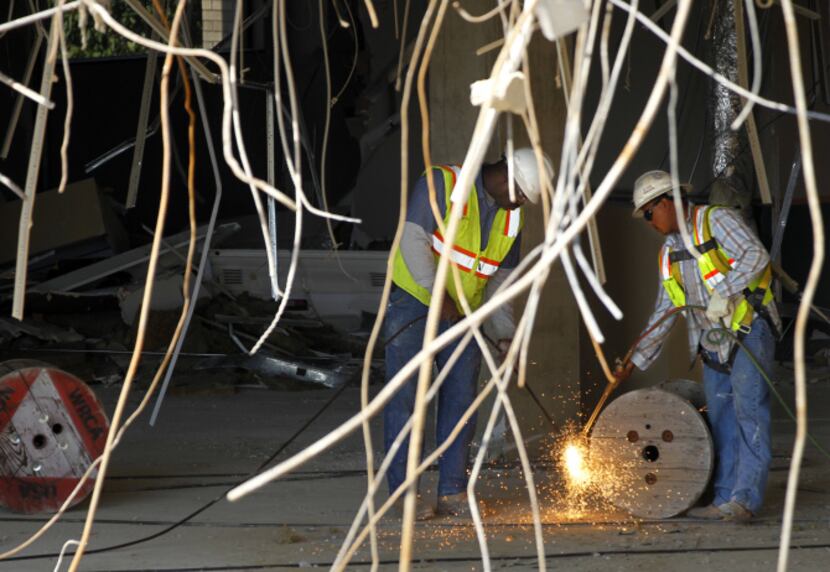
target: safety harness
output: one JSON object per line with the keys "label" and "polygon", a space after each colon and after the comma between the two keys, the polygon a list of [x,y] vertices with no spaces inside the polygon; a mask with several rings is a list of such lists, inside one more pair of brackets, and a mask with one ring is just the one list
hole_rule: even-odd
{"label": "safety harness", "polygon": [[[692,215],[694,224],[693,243],[701,255],[697,260],[699,271],[709,295],[731,270],[734,260],[722,247],[712,235],[710,221],[711,212],[724,207],[711,206],[702,206],[693,208]],[[743,291],[743,299],[734,310],[729,327],[740,339],[750,332],[753,319],[756,313],[768,322],[773,332],[778,336],[778,330],[769,312],[769,305],[774,299],[771,284],[773,275],[771,265],[767,265]],[[663,286],[675,307],[686,306],[686,296],[679,262],[694,259],[693,255],[685,249],[673,251],[668,246],[664,246],[659,253],[659,265]],[[712,364],[704,352],[700,354],[709,366],[717,370],[725,364]],[[738,346],[735,346],[726,367],[731,364]]]}

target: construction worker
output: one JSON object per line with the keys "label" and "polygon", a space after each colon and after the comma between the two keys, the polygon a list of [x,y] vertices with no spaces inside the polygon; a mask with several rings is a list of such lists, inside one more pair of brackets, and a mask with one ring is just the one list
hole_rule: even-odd
{"label": "construction worker", "polygon": [[[431,176],[435,186],[437,206],[446,228],[450,216],[452,192],[461,167],[453,165],[436,166],[419,178],[410,194],[400,248],[395,254],[392,290],[384,324],[386,379],[390,379],[422,349],[426,317],[431,300],[438,259],[443,252],[460,271],[462,291],[472,310],[478,308],[489,293],[494,292],[518,262],[523,221],[522,204],[541,202],[541,186],[535,153],[524,147],[514,152],[514,194],[511,200],[506,159],[484,165],[476,178],[463,212],[453,247],[447,249],[430,205],[427,176]],[[433,517],[436,513],[458,515],[468,512],[466,493],[469,451],[476,424],[474,415],[439,460],[438,498],[419,494],[417,516],[421,520]],[[481,354],[474,341],[468,345],[445,379],[438,394],[436,433],[436,444],[443,443],[476,397]],[[384,409],[384,440],[387,453],[413,412],[417,382],[417,373],[395,395]],[[515,326],[511,305],[503,304],[486,325],[492,338],[498,340],[499,350],[505,351],[513,337]],[[446,330],[463,315],[455,283],[450,273],[444,291],[439,333]],[[397,452],[388,472],[390,494],[405,481],[409,440]],[[435,361],[440,371],[459,343],[454,342],[437,353]],[[548,181],[553,177],[550,159],[544,158]]]}
{"label": "construction worker", "polygon": [[[633,193],[634,217],[641,218],[666,238],[658,257],[659,286],[656,304],[646,329],[652,326],[674,307],[695,306],[706,310],[688,309],[682,312],[687,321],[689,346],[693,361],[698,354],[702,358],[707,409],[716,452],[716,466],[714,476],[714,502],[709,506],[693,508],[686,514],[694,518],[747,521],[761,509],[771,457],[769,389],[752,359],[734,339],[738,339],[767,372],[772,365],[780,324],[770,285],[772,275],[768,252],[735,210],[723,207],[690,205],[685,197],[690,185],[681,185],[683,219],[679,220],[676,215],[670,174],[662,171],[649,171],[637,179]],[[630,376],[634,367],[645,371],[657,358],[675,320],[675,315],[667,319],[639,342],[630,362],[616,372],[620,382]],[[685,248],[679,225],[684,225],[700,255],[698,260]]]}

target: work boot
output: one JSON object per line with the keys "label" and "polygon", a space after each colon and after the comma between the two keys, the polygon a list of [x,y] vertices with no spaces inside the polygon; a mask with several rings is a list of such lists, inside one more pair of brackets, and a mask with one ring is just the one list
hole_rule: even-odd
{"label": "work boot", "polygon": [[686,514],[689,518],[705,520],[724,520],[728,515],[720,508],[725,505],[717,506],[711,503],[710,505],[699,507],[695,507],[687,511]]}
{"label": "work boot", "polygon": [[462,492],[451,495],[438,496],[437,515],[450,516],[467,518],[470,517],[470,509],[468,500],[468,496],[466,492]]}
{"label": "work boot", "polygon": [[725,515],[724,520],[741,523],[745,523],[749,521],[753,518],[752,512],[735,500],[732,500],[720,506],[719,508]]}
{"label": "work boot", "polygon": [[[426,521],[435,518],[436,514],[436,508],[433,502],[432,502],[419,494],[417,496],[416,502],[415,521]],[[402,496],[395,504],[395,512],[399,518],[402,518],[404,509],[405,496]]]}

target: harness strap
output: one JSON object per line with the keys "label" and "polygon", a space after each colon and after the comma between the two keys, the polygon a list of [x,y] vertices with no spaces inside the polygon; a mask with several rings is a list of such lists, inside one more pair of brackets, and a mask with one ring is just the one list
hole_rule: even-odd
{"label": "harness strap", "polygon": [[[684,249],[685,250],[675,250],[670,253],[669,259],[672,264],[679,262],[695,259],[694,257],[689,251]],[[714,238],[710,238],[709,240],[696,247],[701,254],[714,250],[718,248],[717,242]]]}
{"label": "harness strap", "polygon": [[769,311],[768,306],[763,303],[767,290],[759,285],[753,292],[747,288],[742,292],[746,300],[754,310],[758,316],[762,317],[768,324],[776,339],[781,339],[781,333],[779,329],[776,325]]}
{"label": "harness strap", "polygon": [[[710,358],[707,351],[700,346],[698,352],[705,366],[713,370],[727,375],[731,373],[733,363],[738,350],[739,350],[739,344],[735,343],[732,348],[726,363],[719,362]],[[740,333],[736,333],[739,339],[743,339],[744,334],[739,332]]]}
{"label": "harness strap", "polygon": [[671,264],[693,259],[693,255],[687,250],[682,250],[678,251],[672,251],[669,256],[669,260]]}
{"label": "harness strap", "polygon": [[709,239],[696,247],[700,253],[704,253],[708,252],[712,250],[716,250],[718,247],[717,241],[713,238]]}

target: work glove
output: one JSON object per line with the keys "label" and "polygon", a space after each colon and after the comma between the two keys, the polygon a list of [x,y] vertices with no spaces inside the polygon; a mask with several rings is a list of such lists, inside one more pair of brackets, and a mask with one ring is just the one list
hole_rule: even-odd
{"label": "work glove", "polygon": [[705,314],[708,320],[717,324],[721,323],[721,319],[731,316],[735,305],[731,303],[729,298],[723,298],[716,290],[712,292]]}

